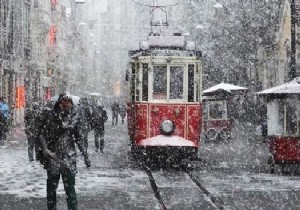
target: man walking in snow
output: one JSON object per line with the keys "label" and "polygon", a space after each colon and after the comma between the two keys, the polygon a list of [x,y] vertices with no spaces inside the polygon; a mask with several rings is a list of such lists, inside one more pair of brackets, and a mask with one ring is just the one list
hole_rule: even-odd
{"label": "man walking in snow", "polygon": [[126,116],[127,108],[125,104],[122,104],[120,107],[120,108],[119,112],[121,117],[122,123],[123,124],[124,124],[124,120]]}
{"label": "man walking in snow", "polygon": [[82,124],[81,125],[83,137],[84,147],[86,151],[88,148],[88,134],[91,130],[92,126],[92,107],[89,103],[87,98],[83,98],[80,103],[79,108],[79,113],[81,120]]}
{"label": "man walking in snow", "polygon": [[[93,131],[94,129],[95,142],[96,152],[98,152],[100,146],[100,152],[103,153],[104,145],[104,137],[105,129],[104,125],[108,118],[107,113],[103,106],[104,105],[99,105],[93,110],[92,119],[93,119],[92,121]],[[100,143],[99,141],[100,138]]]}
{"label": "man walking in snow", "polygon": [[27,137],[28,147],[28,153],[29,161],[34,161],[34,152],[35,154],[36,160],[39,160],[39,152],[40,148],[38,145],[38,141],[37,136],[39,127],[38,122],[39,124],[39,113],[40,115],[39,108],[39,104],[35,103],[34,102],[32,108],[28,107],[26,108],[25,113],[24,119],[25,125],[25,132]]}
{"label": "man walking in snow", "polygon": [[58,101],[55,104],[54,108],[45,110],[41,118],[41,126],[39,136],[43,153],[43,159],[41,161],[47,171],[47,202],[48,210],[56,210],[56,193],[60,178],[61,175],[62,178],[66,195],[68,210],[78,210],[77,198],[75,188],[75,174],[77,173],[76,160],[76,155],[75,142],[84,157],[86,166],[90,168],[91,164],[88,155],[83,145],[83,140],[79,116],[73,109],[73,102],[69,93],[64,93],[59,95]]}
{"label": "man walking in snow", "polygon": [[117,125],[118,123],[119,107],[119,105],[115,100],[111,107],[112,113],[112,125]]}
{"label": "man walking in snow", "polygon": [[8,130],[9,113],[9,108],[6,102],[3,97],[0,97],[0,104],[1,120],[1,137],[0,144],[3,144],[1,146],[5,145],[4,144],[5,139],[6,141],[6,137]]}

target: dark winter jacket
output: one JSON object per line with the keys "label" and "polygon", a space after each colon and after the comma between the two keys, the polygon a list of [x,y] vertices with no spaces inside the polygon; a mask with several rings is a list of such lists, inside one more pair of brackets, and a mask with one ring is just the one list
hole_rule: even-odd
{"label": "dark winter jacket", "polygon": [[118,115],[120,110],[119,105],[118,103],[114,102],[111,107],[112,113],[114,115]]}
{"label": "dark winter jacket", "polygon": [[127,110],[127,109],[126,105],[121,105],[119,112],[120,112],[120,116],[123,118],[125,118]]}
{"label": "dark winter jacket", "polygon": [[104,129],[105,129],[104,125],[108,118],[106,110],[101,106],[97,106],[93,111],[92,118],[92,128],[96,131],[104,134]]}
{"label": "dark winter jacket", "polygon": [[79,116],[81,122],[80,126],[81,126],[83,132],[87,132],[87,133],[91,130],[92,124],[92,110],[90,106],[81,104],[78,108]]}
{"label": "dark winter jacket", "polygon": [[40,114],[39,110],[35,109],[28,109],[30,108],[26,109],[24,118],[25,126],[25,131],[26,135],[36,136],[38,133],[38,127]]}
{"label": "dark winter jacket", "polygon": [[44,160],[42,162],[47,170],[51,170],[51,173],[58,173],[62,170],[68,169],[75,174],[77,170],[76,165],[76,154],[75,143],[77,144],[79,149],[87,161],[89,159],[83,146],[83,141],[82,130],[80,126],[81,122],[78,116],[78,112],[75,112],[74,109],[68,114],[63,114],[59,109],[57,103],[53,109],[45,109],[41,115],[41,119],[39,133],[39,137],[43,151],[44,156]]}

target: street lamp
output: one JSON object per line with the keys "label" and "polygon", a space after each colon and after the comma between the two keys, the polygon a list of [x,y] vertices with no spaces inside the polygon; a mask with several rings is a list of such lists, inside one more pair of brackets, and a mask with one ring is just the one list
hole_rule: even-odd
{"label": "street lamp", "polygon": [[216,5],[215,3],[213,7],[217,9],[225,8],[224,7],[222,4],[218,3],[216,3]]}
{"label": "street lamp", "polygon": [[79,26],[83,26],[87,24],[86,23],[82,21],[79,23]]}
{"label": "street lamp", "polygon": [[198,25],[194,28],[197,29],[204,29],[204,26],[202,25]]}

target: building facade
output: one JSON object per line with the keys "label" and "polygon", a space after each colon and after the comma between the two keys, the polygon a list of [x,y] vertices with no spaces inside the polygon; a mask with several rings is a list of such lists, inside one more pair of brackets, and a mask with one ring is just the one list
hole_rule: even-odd
{"label": "building facade", "polygon": [[1,21],[0,32],[0,68],[1,72],[0,83],[0,96],[5,98],[11,110],[10,115],[11,113],[10,124],[16,124],[21,123],[23,120],[25,103],[25,75],[30,65],[31,53],[31,37],[30,24],[31,0],[11,1],[0,0],[0,17]]}

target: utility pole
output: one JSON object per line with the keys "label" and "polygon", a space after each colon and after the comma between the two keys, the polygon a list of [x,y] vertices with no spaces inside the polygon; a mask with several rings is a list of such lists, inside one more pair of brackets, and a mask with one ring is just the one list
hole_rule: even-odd
{"label": "utility pole", "polygon": [[291,58],[290,67],[289,78],[290,80],[296,77],[296,13],[295,0],[291,0],[290,7],[291,5]]}

